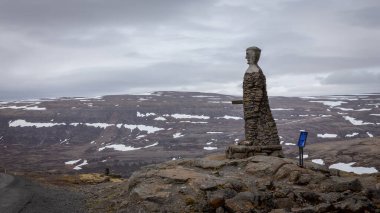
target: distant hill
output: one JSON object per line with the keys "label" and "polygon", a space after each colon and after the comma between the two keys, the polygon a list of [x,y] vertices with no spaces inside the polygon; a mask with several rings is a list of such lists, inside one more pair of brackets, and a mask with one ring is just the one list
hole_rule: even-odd
{"label": "distant hill", "polygon": [[[190,157],[200,157],[212,153],[223,152],[226,146],[244,138],[244,123],[241,105],[232,105],[230,101],[240,99],[240,97],[208,93],[186,92],[156,92],[145,95],[114,95],[92,98],[79,97],[7,102],[0,102],[0,166],[14,172],[42,171],[72,173],[102,172],[106,168],[110,168],[113,172],[128,176],[134,171],[144,165]],[[309,148],[310,159],[324,159],[325,164],[357,162],[357,165],[380,168],[379,162],[365,159],[377,155],[375,145],[365,144],[366,149],[361,149],[360,141],[350,147],[346,146],[345,141],[355,139],[367,141],[373,137],[380,136],[380,94],[365,94],[361,95],[326,96],[316,97],[270,97],[270,104],[276,121],[283,147],[288,156],[295,157],[295,146],[300,130],[310,131],[305,154]],[[345,147],[344,151],[336,153],[332,150]],[[342,141],[335,143],[341,145],[330,145],[334,141]],[[339,154],[340,158],[332,156]]]}

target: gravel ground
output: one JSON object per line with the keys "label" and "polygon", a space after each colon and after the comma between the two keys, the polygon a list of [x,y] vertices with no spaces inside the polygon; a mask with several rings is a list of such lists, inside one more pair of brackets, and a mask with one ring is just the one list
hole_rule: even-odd
{"label": "gravel ground", "polygon": [[38,184],[29,181],[22,178],[0,173],[0,212],[5,213],[38,213],[42,212],[57,213],[78,213],[87,212],[84,196],[76,192],[42,186]]}

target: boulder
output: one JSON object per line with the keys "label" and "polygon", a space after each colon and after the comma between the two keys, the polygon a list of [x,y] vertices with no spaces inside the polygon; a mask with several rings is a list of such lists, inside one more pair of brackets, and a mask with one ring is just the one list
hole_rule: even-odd
{"label": "boulder", "polygon": [[356,175],[333,176],[329,169],[323,166],[315,166],[308,164],[302,168],[298,166],[295,160],[270,156],[254,156],[244,159],[224,159],[216,160],[204,158],[200,159],[183,159],[145,167],[133,174],[128,183],[127,190],[119,196],[122,201],[117,208],[119,212],[218,212],[222,213],[245,212],[363,212],[374,212],[377,208],[379,196],[375,185],[379,183],[379,178],[367,176],[363,177]]}

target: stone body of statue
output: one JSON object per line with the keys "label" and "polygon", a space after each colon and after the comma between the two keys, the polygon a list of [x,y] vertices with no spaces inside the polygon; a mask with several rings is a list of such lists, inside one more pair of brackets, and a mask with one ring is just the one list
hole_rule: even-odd
{"label": "stone body of statue", "polygon": [[266,79],[261,69],[257,64],[260,58],[261,50],[256,47],[251,47],[246,49],[246,58],[249,66],[244,75],[243,88],[243,105],[244,109],[245,131],[245,137],[246,141],[241,142],[241,144],[258,146],[267,145],[280,145],[276,124],[272,116],[269,104],[266,87]]}
{"label": "stone body of statue", "polygon": [[226,149],[226,158],[244,158],[256,155],[268,155],[272,156],[283,157],[282,148],[279,139],[276,125],[271,112],[266,87],[266,79],[261,69],[257,64],[260,58],[261,50],[257,47],[250,47],[246,49],[246,56],[249,66],[244,76],[243,89],[243,101],[233,101],[233,103],[242,103],[244,109],[245,131],[245,140],[241,141],[237,144],[231,145]]}

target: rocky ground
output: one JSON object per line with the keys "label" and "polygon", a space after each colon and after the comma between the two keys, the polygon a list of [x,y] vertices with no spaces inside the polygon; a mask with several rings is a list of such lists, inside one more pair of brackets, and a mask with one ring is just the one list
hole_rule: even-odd
{"label": "rocky ground", "polygon": [[[62,172],[71,174],[96,172],[101,173],[106,167],[126,178],[142,166],[174,159],[201,157],[213,153],[223,152],[226,147],[244,138],[244,123],[242,119],[242,105],[231,105],[231,101],[241,98],[226,95],[206,93],[186,92],[156,92],[143,95],[114,95],[92,98],[80,97],[0,102],[0,171],[17,172],[29,172],[40,171],[53,173]],[[294,149],[300,130],[308,130],[307,150],[313,144],[328,144],[334,141],[344,141],[354,139],[367,139],[380,135],[380,94],[375,94],[308,97],[270,97],[271,108],[276,121],[283,148],[290,157],[295,158]],[[337,163],[351,158],[335,158],[333,151],[331,156],[327,156],[321,151],[319,157],[310,152],[310,157],[323,158],[327,164]],[[365,160],[357,157],[352,160],[363,166],[380,168],[378,157]],[[360,156],[364,150],[358,146],[351,146],[344,156]],[[371,150],[375,150],[374,144],[365,146]]]}
{"label": "rocky ground", "polygon": [[[177,212],[380,212],[380,174],[358,175],[333,169],[329,170],[326,166],[313,163],[307,158],[303,168],[299,167],[294,159],[265,156],[255,156],[247,159],[235,160],[226,159],[224,154],[214,154],[203,158],[183,159],[147,166],[134,173],[128,180],[112,174],[108,175],[95,173],[74,175],[36,172],[23,174],[29,181],[17,177],[18,180],[28,185],[11,184],[5,179],[0,179],[0,186],[8,186],[7,192],[1,193],[0,201],[9,200],[9,190],[22,190],[22,199],[18,199],[10,209],[26,206],[28,211],[20,212],[32,212],[36,210],[54,212]],[[59,205],[52,204],[59,201]],[[70,205],[69,209],[64,207]]]}
{"label": "rocky ground", "polygon": [[129,180],[116,186],[117,196],[104,192],[98,197],[98,201],[112,202],[113,210],[117,212],[380,212],[380,175],[359,176],[335,170],[329,170],[325,167],[314,163],[306,163],[305,168],[300,168],[295,161],[290,159],[265,156],[256,156],[241,160],[226,160],[223,155],[216,155],[201,159],[186,159],[148,166],[133,174]]}
{"label": "rocky ground", "polygon": [[[202,93],[158,92],[146,95],[123,95],[92,98],[66,98],[26,101],[0,102],[0,170],[17,176],[2,175],[0,179],[0,196],[1,212],[108,212],[367,212],[379,212],[379,173],[368,175],[357,175],[327,168],[338,163],[347,163],[349,167],[380,170],[380,152],[378,148],[380,131],[380,94],[291,98],[287,97],[272,97],[270,101],[286,158],[259,156],[241,160],[226,160],[223,153],[226,147],[243,138],[242,108],[238,105],[230,105],[231,100],[240,98],[226,95]],[[305,168],[298,167],[296,157],[299,149],[295,146],[300,130],[310,131],[305,151]],[[110,168],[112,175],[103,175],[105,168]],[[129,180],[118,176],[128,177],[133,173]]]}

